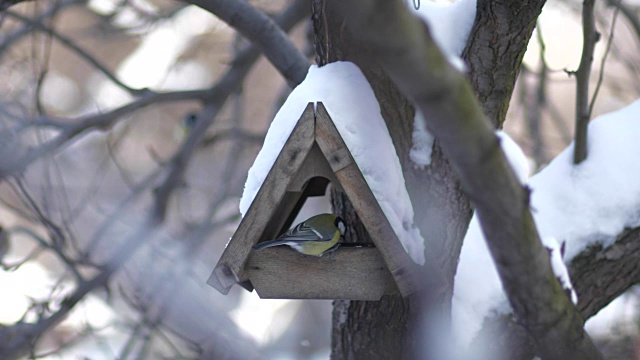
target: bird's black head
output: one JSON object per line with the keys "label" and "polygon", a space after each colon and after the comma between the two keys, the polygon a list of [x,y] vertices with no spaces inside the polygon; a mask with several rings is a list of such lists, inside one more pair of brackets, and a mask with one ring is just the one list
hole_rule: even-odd
{"label": "bird's black head", "polygon": [[183,120],[183,125],[188,129],[193,129],[195,126],[197,122],[198,118],[198,114],[194,112],[193,112],[186,114]]}
{"label": "bird's black head", "polygon": [[342,218],[338,216],[337,216],[334,224],[339,230],[341,235],[344,235],[346,231],[346,224]]}

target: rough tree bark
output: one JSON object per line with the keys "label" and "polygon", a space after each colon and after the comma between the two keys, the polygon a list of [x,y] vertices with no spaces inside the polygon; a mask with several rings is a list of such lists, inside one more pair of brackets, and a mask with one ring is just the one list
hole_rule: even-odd
{"label": "rough tree bark", "polygon": [[332,3],[346,14],[346,26],[357,39],[365,43],[379,62],[402,91],[409,95],[424,114],[428,114],[427,123],[433,134],[441,140],[444,152],[450,159],[465,192],[474,202],[480,224],[504,290],[515,315],[535,340],[540,355],[546,359],[600,359],[601,355],[583,329],[583,320],[563,290],[551,270],[549,255],[541,243],[529,208],[529,191],[517,181],[479,104],[475,101],[472,89],[460,73],[451,67],[438,49],[425,24],[412,16],[401,1],[364,0],[357,3],[336,1]]}
{"label": "rough tree bark", "polygon": [[[462,242],[471,214],[469,202],[462,194],[459,183],[437,144],[435,145],[431,165],[425,169],[415,168],[409,157],[411,146],[415,111],[408,99],[402,94],[379,66],[371,63],[369,53],[344,31],[343,20],[332,10],[330,5],[322,0],[314,0],[312,16],[316,38],[316,61],[319,66],[336,61],[350,61],[357,64],[368,79],[381,106],[381,112],[388,127],[402,166],[408,190],[417,213],[415,219],[422,233],[429,241],[426,258],[431,259],[430,266],[441,269],[439,276],[444,274],[441,303],[446,304],[443,310],[448,311],[455,272]],[[332,359],[384,358],[408,358],[413,350],[414,336],[412,319],[417,319],[419,314],[418,307],[398,296],[388,296],[378,302],[338,301],[334,302],[332,348]],[[348,220],[352,228],[361,227],[347,199],[333,197],[334,208]],[[366,231],[356,235],[359,242],[366,241]]]}
{"label": "rough tree bark", "polygon": [[[408,158],[413,127],[413,107],[372,59],[373,55],[347,34],[345,20],[324,1],[315,0],[313,14],[316,43],[317,61],[319,65],[338,60],[347,60],[358,64],[371,83],[400,158],[409,192],[416,210],[416,221],[428,242],[427,257],[442,268],[449,296],[461,244],[470,216],[469,203],[460,191],[460,186],[436,142],[434,149],[434,162],[425,172],[414,169]],[[519,5],[479,0],[476,23],[464,56],[471,66],[470,78],[485,111],[495,126],[500,127],[503,121],[523,54],[544,1],[530,2]],[[332,359],[355,359],[363,357],[390,358],[411,357],[411,344],[415,343],[412,322],[418,315],[415,311],[420,308],[393,297],[370,303],[340,301],[334,304]],[[349,211],[343,199],[335,203],[338,212]],[[407,329],[404,334],[386,332],[390,329]],[[448,305],[449,297],[442,299]]]}
{"label": "rough tree bark", "polygon": [[[380,301],[354,301],[334,300],[331,359],[393,358],[399,356],[406,359],[404,354],[408,323],[409,305],[399,296],[386,296]],[[320,67],[332,62],[343,60],[357,62],[358,57],[367,56],[351,42],[342,29],[340,20],[323,0],[314,0],[312,10],[312,15],[315,37],[316,62]],[[333,193],[332,202],[335,212],[341,215],[350,226],[344,241],[371,242],[355,211],[346,197]],[[410,104],[396,91],[395,97],[388,96],[387,100],[381,100],[378,93],[380,85],[373,89],[383,108],[393,112],[400,120],[412,118],[413,110]],[[381,77],[390,85],[390,81],[377,69],[362,69],[372,85],[376,84]],[[401,125],[407,121],[398,121]],[[382,114],[386,118],[389,114]]]}
{"label": "rough tree bark", "polygon": [[[577,307],[584,319],[588,319],[635,284],[640,283],[640,269],[637,265],[640,261],[640,227],[623,231],[616,239],[615,243],[605,249],[600,245],[593,246],[575,257],[572,261],[569,270],[572,281],[579,300]],[[495,354],[502,353],[504,359],[515,360],[530,360],[535,354],[535,347],[532,340],[524,328],[516,322],[512,315],[486,319],[480,337],[474,341],[484,344],[490,343],[493,347],[487,350]]]}
{"label": "rough tree bark", "polygon": [[512,1],[508,0],[478,0],[476,18],[463,55],[469,70],[469,79],[486,116],[496,128],[501,128],[504,122],[511,97],[526,48],[539,15],[547,0]]}

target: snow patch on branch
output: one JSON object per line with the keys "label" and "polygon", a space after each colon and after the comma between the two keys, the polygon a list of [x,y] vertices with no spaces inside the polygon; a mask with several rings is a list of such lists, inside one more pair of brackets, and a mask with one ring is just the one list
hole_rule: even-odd
{"label": "snow patch on branch", "polygon": [[416,10],[412,5],[409,9],[422,19],[428,24],[431,34],[435,41],[446,56],[451,65],[461,71],[465,71],[466,66],[460,57],[466,45],[469,34],[474,24],[476,12],[476,0],[459,0],[454,3],[448,4],[436,3],[429,0],[423,0],[420,7]]}
{"label": "snow patch on branch", "polygon": [[560,154],[542,171],[532,178],[529,184],[532,189],[532,210],[540,233],[566,242],[566,261],[570,261],[587,247],[604,240],[601,245],[606,247],[612,244],[620,233],[626,228],[640,226],[640,162],[638,158],[640,148],[640,99],[625,108],[596,118],[589,126],[587,159],[576,166],[572,162],[574,148],[573,143]]}
{"label": "snow patch on branch", "polygon": [[[640,163],[637,159],[640,149],[640,99],[625,108],[599,117],[592,121],[589,127],[587,159],[577,166],[572,163],[573,145],[569,146],[544,169],[529,180],[528,185],[531,190],[531,208],[543,244],[550,252],[552,269],[575,303],[577,298],[570,281],[566,265],[578,254],[590,246],[598,243],[605,247],[609,246],[624,229],[640,226]],[[489,316],[510,313],[510,308],[478,222],[475,215],[471,221],[461,252],[459,265],[455,280],[452,316],[454,334],[462,347],[466,348],[481,328],[485,318]],[[503,133],[498,133],[507,158],[522,183],[526,182],[527,159],[514,142]]]}
{"label": "snow patch on branch", "polygon": [[434,140],[434,136],[427,130],[426,122],[422,113],[418,108],[416,111],[414,118],[414,127],[412,135],[412,147],[409,155],[416,168],[423,169],[431,163],[431,159]]}
{"label": "snow patch on branch", "polygon": [[[481,328],[484,318],[490,315],[508,314],[511,310],[506,297],[502,289],[502,285],[487,246],[477,217],[473,215],[461,251],[459,264],[454,283],[454,294],[452,302],[452,326],[455,338],[465,350]],[[495,131],[502,149],[511,167],[520,183],[524,185],[529,175],[529,162],[522,150],[509,135],[502,131]],[[551,243],[548,247],[552,249],[558,247]]]}
{"label": "snow patch on branch", "polygon": [[[410,10],[428,24],[432,37],[451,65],[461,72],[466,71],[466,66],[460,57],[466,45],[472,27],[475,20],[476,8],[476,0],[460,0],[452,4],[442,4],[427,0],[423,0],[417,10],[412,5],[408,6]],[[412,145],[410,153],[410,158],[417,168],[423,169],[430,164],[434,139],[428,130],[422,113],[417,110],[415,115]]]}

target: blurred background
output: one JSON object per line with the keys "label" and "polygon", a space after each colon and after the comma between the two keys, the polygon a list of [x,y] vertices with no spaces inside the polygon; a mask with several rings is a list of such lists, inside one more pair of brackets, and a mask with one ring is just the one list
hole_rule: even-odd
{"label": "blurred background", "polygon": [[[264,58],[257,59],[246,74],[234,75],[229,97],[219,107],[199,146],[189,156],[183,179],[174,184],[161,229],[149,226],[148,217],[160,209],[168,175],[179,168],[190,129],[211,110],[202,106],[208,90],[224,88],[223,80],[238,66],[235,60],[250,44],[214,15],[189,4],[163,0],[41,0],[15,5],[0,15],[0,137],[0,166],[16,170],[0,182],[0,308],[0,330],[19,325],[32,326],[45,334],[31,349],[29,358],[62,359],[327,359],[330,351],[331,301],[264,300],[235,286],[226,297],[204,284],[240,219],[238,205],[247,172],[261,146],[265,131],[291,88]],[[532,38],[504,126],[530,157],[532,170],[540,169],[570,143],[573,134],[575,79],[568,74],[578,67],[582,48],[581,1],[548,2]],[[593,112],[594,116],[621,108],[640,97],[640,27],[634,29],[633,18],[640,19],[640,0],[622,2],[597,2],[596,15],[601,38],[596,47],[591,89],[599,89]],[[638,291],[634,289],[589,322],[588,329],[601,343],[633,353],[637,347]],[[286,13],[297,21],[288,34],[300,50],[313,61],[310,4],[302,0],[249,1],[271,17]],[[320,198],[306,205],[300,218],[329,209],[329,200]],[[59,312],[65,319],[41,329],[43,319]],[[14,163],[32,147],[39,155],[25,164]],[[69,311],[65,307],[69,299],[80,301]],[[103,277],[107,264],[118,268]]]}

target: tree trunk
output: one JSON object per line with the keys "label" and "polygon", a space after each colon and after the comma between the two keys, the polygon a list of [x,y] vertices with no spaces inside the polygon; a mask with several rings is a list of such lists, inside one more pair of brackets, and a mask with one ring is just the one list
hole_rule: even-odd
{"label": "tree trunk", "polygon": [[538,17],[546,0],[513,1],[509,0],[478,0],[476,18],[466,47],[463,53],[463,57],[468,66],[469,79],[485,114],[496,128],[502,128],[520,67],[525,51]]}
{"label": "tree trunk", "polygon": [[[332,337],[332,346],[331,359],[394,359],[409,358],[404,354],[406,347],[410,314],[410,307],[408,302],[398,295],[385,296],[379,301],[361,301],[335,300],[333,304]],[[333,191],[332,196],[332,203],[335,213],[340,214],[349,225],[345,238],[346,242],[372,243],[368,234],[346,195]]]}
{"label": "tree trunk", "polygon": [[[424,237],[429,239],[425,256],[432,269],[440,268],[439,275],[443,277],[444,289],[438,289],[438,302],[445,304],[444,309],[448,313],[456,266],[462,242],[471,214],[469,202],[463,195],[453,171],[436,144],[434,148],[432,164],[425,169],[416,169],[410,159],[409,154],[411,149],[414,120],[414,109],[411,103],[397,88],[382,70],[372,62],[365,49],[361,47],[344,31],[343,20],[338,13],[332,12],[329,4],[322,0],[314,0],[312,14],[315,35],[316,61],[319,66],[336,61],[350,61],[356,63],[367,77],[380,104],[382,116],[385,120],[402,166],[408,191],[416,213],[415,220]],[[422,319],[424,299],[403,299],[399,296],[387,296],[379,301],[334,301],[332,340],[332,359],[359,359],[363,358],[390,359],[412,358],[412,351],[420,351],[411,344],[424,344],[414,341],[418,333],[418,319]],[[347,236],[347,241],[365,242],[370,241],[347,198],[334,193],[332,199],[335,211],[342,216],[353,230]]]}

